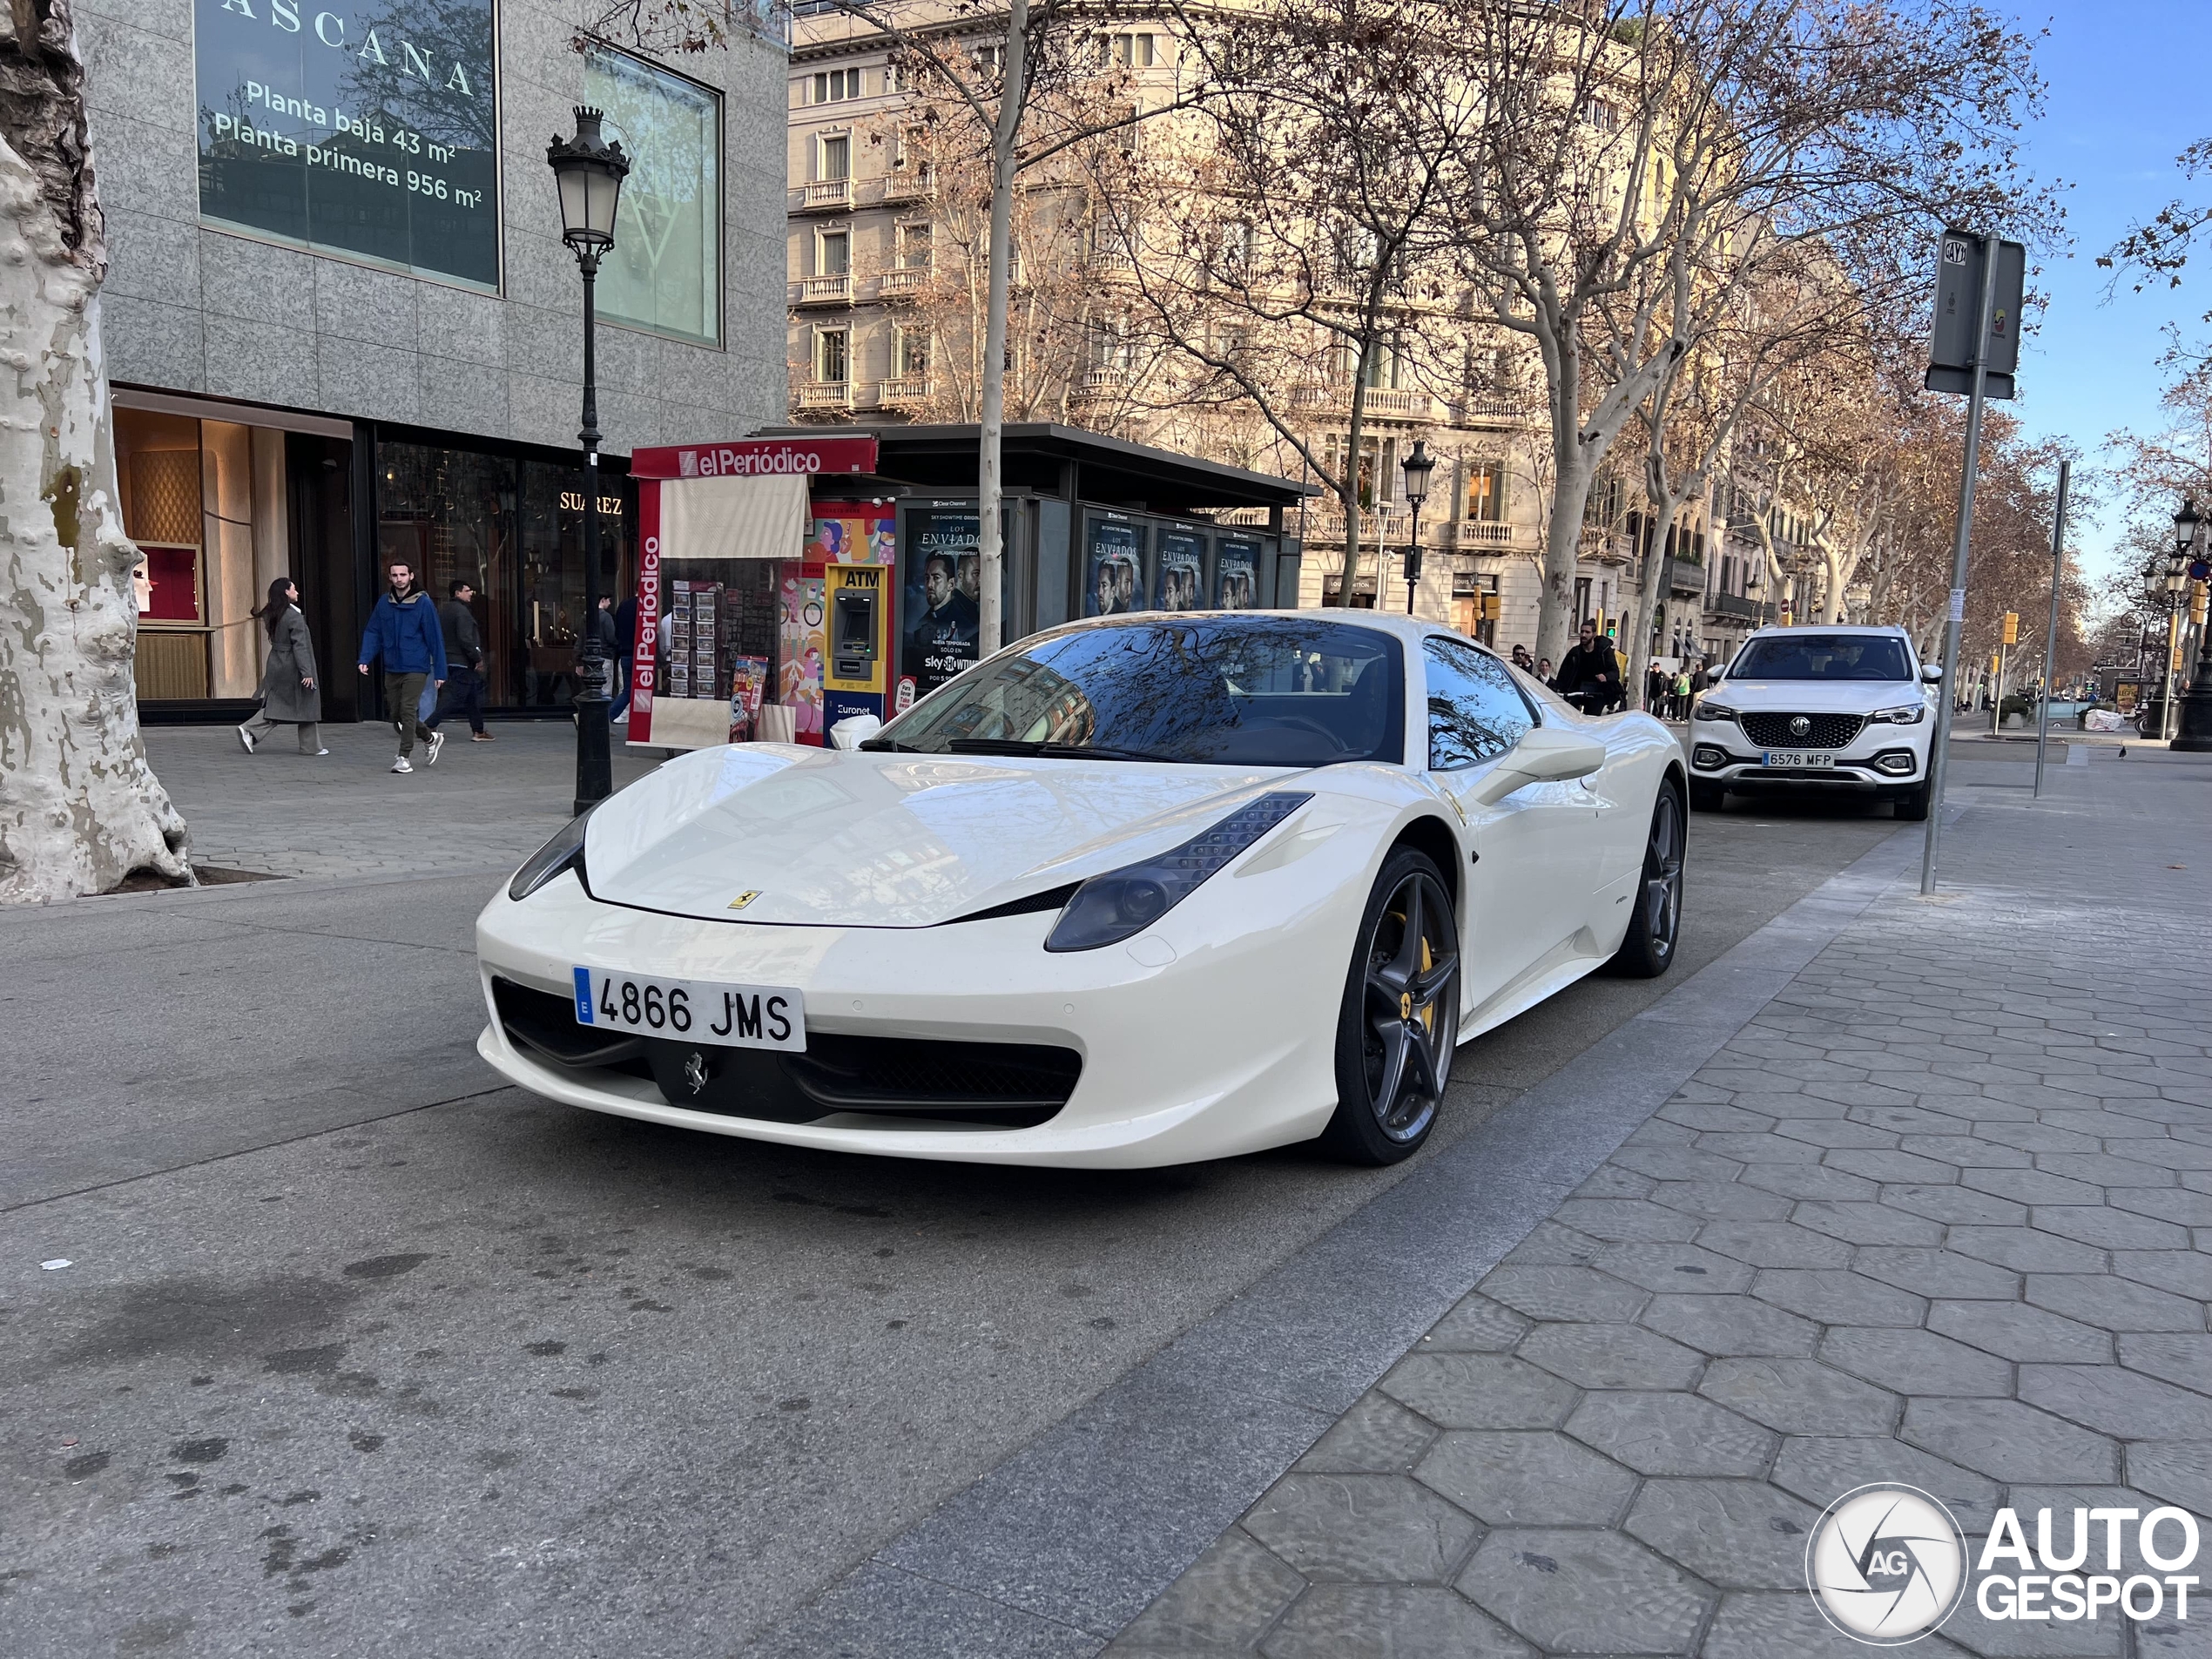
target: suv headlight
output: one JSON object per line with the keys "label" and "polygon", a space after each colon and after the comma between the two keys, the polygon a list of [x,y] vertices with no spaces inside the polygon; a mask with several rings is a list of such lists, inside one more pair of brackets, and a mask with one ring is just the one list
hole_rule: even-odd
{"label": "suv headlight", "polygon": [[527,860],[511,880],[508,890],[510,900],[520,901],[543,887],[564,870],[573,867],[589,893],[584,865],[584,845],[588,819],[597,808],[597,803],[566,825]]}
{"label": "suv headlight", "polygon": [[1926,718],[1927,710],[1924,703],[1878,711],[1870,717],[1870,724],[1916,725]]}
{"label": "suv headlight", "polygon": [[1077,888],[1046,940],[1045,948],[1055,953],[1089,950],[1125,940],[1143,931],[1312,797],[1311,792],[1279,792],[1259,797],[1196,837],[1151,859],[1089,879]]}
{"label": "suv headlight", "polygon": [[1693,718],[1699,720],[1736,720],[1739,712],[1731,706],[1701,700],[1693,710]]}

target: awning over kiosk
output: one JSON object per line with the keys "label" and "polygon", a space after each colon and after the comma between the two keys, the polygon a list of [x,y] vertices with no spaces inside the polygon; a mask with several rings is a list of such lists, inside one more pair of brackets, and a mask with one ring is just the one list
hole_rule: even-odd
{"label": "awning over kiosk", "polygon": [[680,549],[685,559],[790,560],[805,542],[809,490],[806,475],[673,479],[661,483],[661,521],[664,546]]}

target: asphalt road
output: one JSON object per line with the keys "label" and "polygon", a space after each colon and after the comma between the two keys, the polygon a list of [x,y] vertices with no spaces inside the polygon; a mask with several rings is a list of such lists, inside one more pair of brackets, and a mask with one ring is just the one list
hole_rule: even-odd
{"label": "asphalt road", "polygon": [[[0,1123],[0,1652],[44,1655],[725,1654],[1406,1173],[1350,1171],[1297,1150],[1141,1175],[1033,1172],[836,1157],[687,1134],[557,1108],[502,1086],[477,1061],[470,922],[494,876],[482,873],[380,881],[306,880],[97,900],[0,917],[0,1000],[10,1076]],[[1695,970],[1896,828],[1885,810],[1744,807],[1694,820],[1685,937],[1676,974]],[[1457,1136],[1661,994],[1661,982],[1592,980],[1461,1050],[1439,1143]]]}

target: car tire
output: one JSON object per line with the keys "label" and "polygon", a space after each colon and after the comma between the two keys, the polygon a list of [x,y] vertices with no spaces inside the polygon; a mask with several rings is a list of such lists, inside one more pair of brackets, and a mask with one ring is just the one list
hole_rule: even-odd
{"label": "car tire", "polygon": [[1633,914],[1622,944],[1608,965],[1612,973],[1629,978],[1656,978],[1668,972],[1675,959],[1679,934],[1687,835],[1687,818],[1677,784],[1670,778],[1662,783],[1656,799],[1642,867],[1642,880],[1634,899]]}
{"label": "car tire", "polygon": [[1893,815],[1897,819],[1907,821],[1924,821],[1928,816],[1931,797],[1929,782],[1925,780],[1911,790],[1892,797]]}
{"label": "car tire", "polygon": [[1726,790],[1720,784],[1693,781],[1689,785],[1689,803],[1691,810],[1703,813],[1719,813],[1724,809]]}
{"label": "car tire", "polygon": [[1361,915],[1340,1010],[1334,1052],[1339,1106],[1318,1140],[1325,1151],[1344,1162],[1371,1166],[1391,1165],[1413,1154],[1428,1138],[1442,1102],[1458,1035],[1460,972],[1456,916],[1443,874],[1425,853],[1400,846],[1386,860]]}

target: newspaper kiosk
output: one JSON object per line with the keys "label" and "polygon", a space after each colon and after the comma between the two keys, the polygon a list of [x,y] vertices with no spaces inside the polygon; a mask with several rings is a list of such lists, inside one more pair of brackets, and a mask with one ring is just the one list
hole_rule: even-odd
{"label": "newspaper kiosk", "polygon": [[[975,426],[782,428],[736,442],[637,449],[631,465],[637,489],[640,554],[628,739],[634,745],[679,750],[756,738],[820,745],[838,721],[864,713],[888,719],[976,660],[981,634]],[[1001,617],[1008,642],[1078,617],[1138,610],[1296,606],[1299,545],[1284,536],[1284,510],[1313,492],[1312,487],[1055,425],[1005,428]]]}

